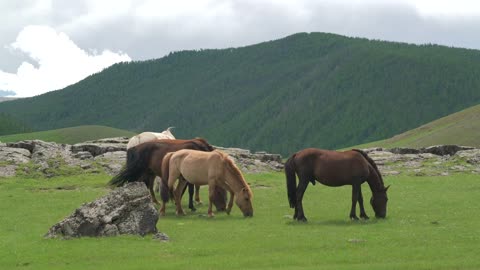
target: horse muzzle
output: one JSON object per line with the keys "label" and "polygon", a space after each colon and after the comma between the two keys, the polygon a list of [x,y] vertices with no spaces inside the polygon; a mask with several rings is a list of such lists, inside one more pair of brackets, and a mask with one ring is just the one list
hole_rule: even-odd
{"label": "horse muzzle", "polygon": [[253,212],[251,213],[244,213],[244,217],[253,217]]}

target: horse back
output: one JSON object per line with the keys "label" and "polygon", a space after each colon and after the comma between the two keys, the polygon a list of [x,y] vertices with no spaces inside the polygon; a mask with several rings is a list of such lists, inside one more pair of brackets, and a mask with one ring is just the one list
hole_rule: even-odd
{"label": "horse back", "polygon": [[314,179],[328,186],[335,186],[350,185],[356,181],[365,180],[369,173],[369,164],[360,153],[353,151],[338,152],[338,151],[327,150],[311,148],[307,148],[297,153],[295,157],[295,166],[299,177],[303,176],[309,178],[308,180],[313,182]]}

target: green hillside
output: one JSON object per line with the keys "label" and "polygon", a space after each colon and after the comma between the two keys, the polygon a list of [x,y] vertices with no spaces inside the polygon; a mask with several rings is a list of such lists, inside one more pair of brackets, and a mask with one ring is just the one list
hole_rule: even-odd
{"label": "green hillside", "polygon": [[373,147],[375,146],[389,148],[396,147],[410,147],[417,148],[443,144],[454,144],[468,146],[480,147],[480,105],[478,105],[439,119],[393,137],[385,140],[376,141],[358,146],[356,147],[364,148]]}
{"label": "green hillside", "polygon": [[129,131],[103,126],[96,126],[93,125],[89,126],[80,126],[46,131],[0,136],[0,142],[13,142],[23,140],[28,140],[37,139],[45,141],[61,143],[72,144],[92,140],[104,138],[125,136],[129,137],[134,135],[134,133]]}
{"label": "green hillside", "polygon": [[117,64],[72,86],[36,97],[0,103],[0,111],[14,115],[37,130],[45,130],[69,126],[96,124],[131,130],[162,130],[169,126],[176,126],[175,135],[180,138],[204,137],[216,145],[243,147],[255,150],[265,150],[286,155],[305,147],[339,148],[390,137],[442,117],[480,103],[480,51],[429,45],[422,46],[345,37],[337,35],[320,33],[300,33],[278,40],[245,47],[217,50],[185,51],[173,53],[161,59]]}
{"label": "green hillside", "polygon": [[17,119],[13,117],[10,115],[4,113],[0,113],[0,135],[9,134],[28,132],[32,131],[29,127]]}

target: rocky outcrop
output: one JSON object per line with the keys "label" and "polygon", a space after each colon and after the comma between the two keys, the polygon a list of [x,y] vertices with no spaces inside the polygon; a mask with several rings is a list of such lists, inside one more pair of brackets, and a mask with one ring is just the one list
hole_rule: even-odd
{"label": "rocky outcrop", "polygon": [[237,165],[243,172],[250,173],[254,173],[270,171],[279,171],[283,170],[283,166],[282,159],[281,155],[277,154],[271,154],[264,152],[256,152],[252,154],[249,150],[237,148],[227,148],[215,146],[215,148],[231,156],[234,160]]}
{"label": "rocky outcrop", "polygon": [[[0,144],[0,177],[10,177],[15,175],[18,170],[24,174],[29,175],[33,173],[40,173],[47,177],[52,177],[57,175],[63,171],[59,169],[66,167],[77,173],[87,172],[88,173],[94,173],[105,172],[111,175],[117,174],[125,164],[126,156],[126,146],[129,138],[123,137],[117,138],[110,138],[86,142],[73,145],[59,144],[37,140],[29,140],[12,143]],[[260,152],[252,153],[248,150],[236,148],[217,148],[231,155],[235,160],[240,168],[245,172],[262,172],[282,169],[281,156],[264,152]],[[31,162],[32,166],[27,166],[23,164],[30,164]]]}
{"label": "rocky outcrop", "polygon": [[121,234],[133,234],[143,236],[150,233],[157,233],[156,224],[159,218],[158,213],[150,199],[150,195],[144,183],[138,182],[133,182],[114,190],[108,194],[92,202],[83,205],[66,218],[50,228],[45,237],[50,238],[60,237],[65,238],[89,236],[90,237],[109,236],[113,236]]}

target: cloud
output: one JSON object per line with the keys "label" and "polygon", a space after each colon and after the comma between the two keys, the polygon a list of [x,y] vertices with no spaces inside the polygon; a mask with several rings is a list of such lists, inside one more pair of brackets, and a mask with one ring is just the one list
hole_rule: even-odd
{"label": "cloud", "polygon": [[17,97],[25,97],[37,95],[50,91],[60,89],[77,82],[94,73],[98,72],[115,63],[132,60],[126,53],[115,53],[109,50],[104,50],[100,55],[94,51],[88,52],[78,47],[65,33],[59,32],[48,26],[38,26],[32,25],[24,28],[18,35],[15,42],[9,45],[9,49],[26,55],[31,62],[24,61],[20,65],[15,73],[4,72],[0,70],[0,89],[5,90],[14,91]]}

